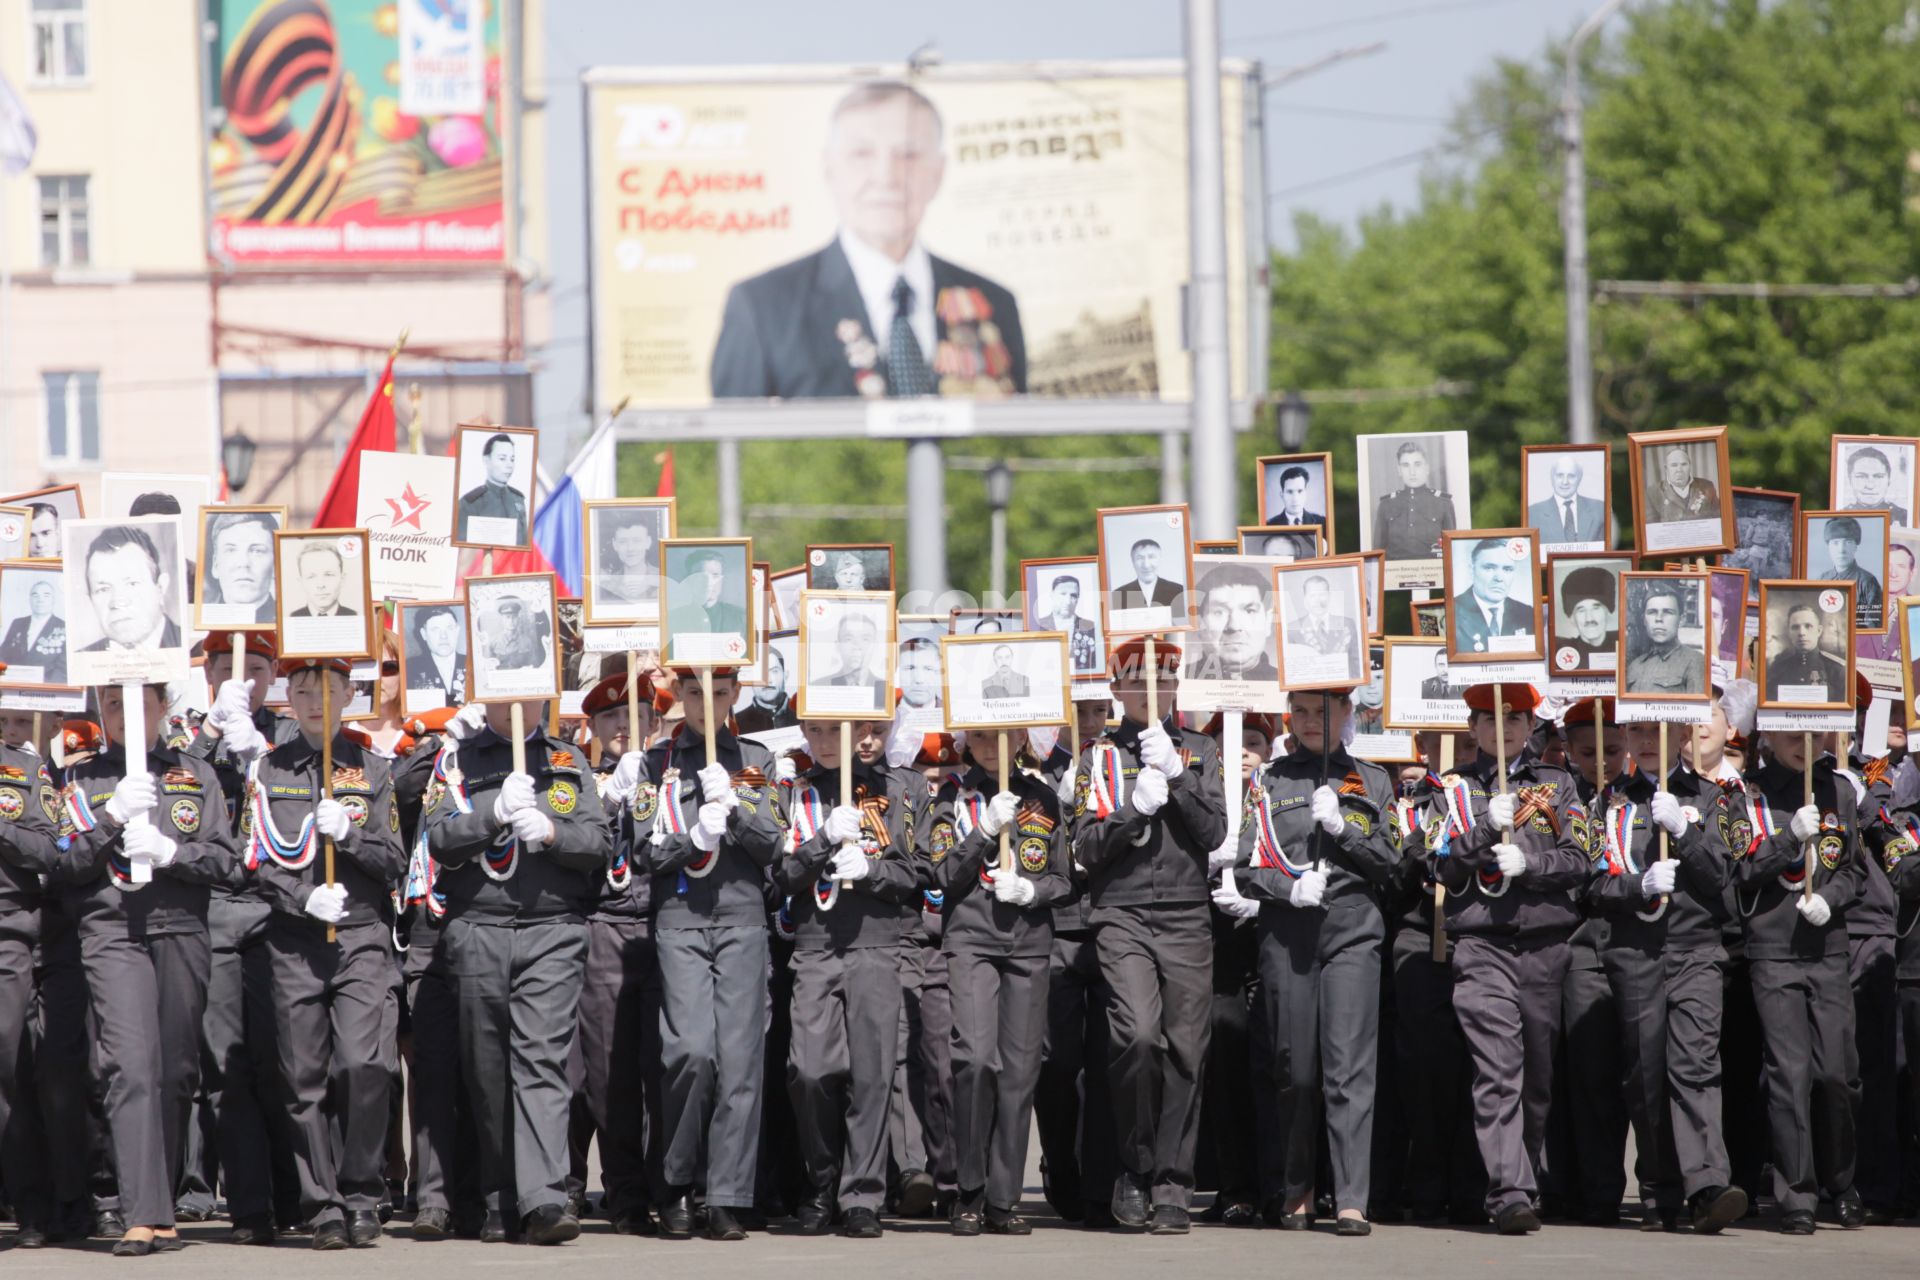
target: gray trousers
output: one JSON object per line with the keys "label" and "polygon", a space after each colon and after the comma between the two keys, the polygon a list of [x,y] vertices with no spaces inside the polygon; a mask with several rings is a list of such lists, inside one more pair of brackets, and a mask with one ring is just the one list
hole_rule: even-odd
{"label": "gray trousers", "polygon": [[1056,933],[1049,968],[1048,1022],[1036,1099],[1037,1128],[1051,1190],[1064,1201],[1106,1205],[1118,1163],[1110,1118],[1113,1105],[1109,1083],[1108,988],[1100,969],[1093,933],[1076,931],[1066,935]]}
{"label": "gray trousers", "polygon": [[1473,1065],[1475,1132],[1489,1179],[1485,1208],[1493,1216],[1512,1205],[1531,1204],[1537,1195],[1547,1113],[1551,1102],[1555,1049],[1560,1027],[1562,988],[1568,973],[1568,947],[1565,938],[1502,940],[1469,935],[1455,938],[1452,960],[1455,1008]]}
{"label": "gray trousers", "polygon": [[1630,1122],[1622,1087],[1624,1072],[1619,1032],[1619,1015],[1604,965],[1591,949],[1586,964],[1577,962],[1567,971],[1562,999],[1565,1039],[1566,1102],[1575,1169],[1555,1172],[1555,1188],[1586,1210],[1618,1210],[1626,1192],[1625,1151]]}
{"label": "gray trousers", "polygon": [[391,932],[384,923],[342,926],[331,944],[319,924],[276,916],[267,927],[281,1097],[291,1126],[302,1217],[316,1224],[343,1221],[348,1211],[375,1211],[384,1196],[385,1143],[391,1102],[397,1028],[388,994],[393,972]]}
{"label": "gray trousers", "polygon": [[659,1023],[660,991],[659,970],[651,923],[643,918],[588,918],[585,972],[579,1004],[578,1050],[582,1069],[581,1088],[599,1145],[604,1215],[614,1218],[644,1212],[659,1188],[661,1089]]}
{"label": "gray trousers", "polygon": [[462,1072],[474,1110],[483,1192],[488,1210],[525,1216],[538,1207],[563,1204],[566,1197],[568,1111],[567,1061],[575,1031],[585,949],[585,926],[578,917],[520,924],[488,923],[456,918],[447,924],[444,939],[458,997]]}
{"label": "gray trousers", "polygon": [[1662,954],[1625,947],[1608,947],[1601,956],[1615,1012],[1624,1098],[1635,1141],[1638,1193],[1644,1207],[1677,1211],[1682,1202],[1681,1181],[1670,1112],[1667,1064],[1668,1027],[1665,988],[1666,961]]}
{"label": "gray trousers", "polygon": [[1666,1067],[1672,1140],[1683,1194],[1689,1197],[1705,1188],[1729,1186],[1733,1180],[1723,1135],[1721,1046],[1725,976],[1728,964],[1725,952],[1718,946],[1668,954],[1664,958],[1666,1018]]}
{"label": "gray trousers", "polygon": [[903,942],[901,954],[902,987],[901,1028],[904,1068],[896,1077],[890,1124],[894,1161],[900,1173],[921,1169],[933,1176],[939,1192],[957,1191],[953,1144],[952,1047],[952,1009],[947,960],[938,947],[910,939]]}
{"label": "gray trousers", "polygon": [[1276,907],[1263,914],[1290,912],[1276,927],[1262,920],[1258,965],[1266,1016],[1260,1027],[1269,1041],[1262,1047],[1277,1091],[1276,1126],[1284,1144],[1284,1194],[1291,1203],[1313,1192],[1323,1123],[1328,1135],[1337,1208],[1366,1212],[1370,1191],[1370,1164],[1377,1071],[1381,938],[1363,933],[1322,954],[1322,934],[1340,927],[1323,912]]}
{"label": "gray trousers", "polygon": [[110,1204],[115,1199],[110,1154],[94,1109],[98,1074],[93,1064],[88,991],[78,932],[71,918],[54,909],[43,909],[41,923],[38,1021],[34,1052],[36,1093],[47,1145],[47,1164],[51,1196],[62,1211],[92,1210],[95,1201],[103,1195]]}
{"label": "gray trousers", "polygon": [[1416,1218],[1444,1216],[1449,1210],[1465,1213],[1479,1208],[1485,1199],[1486,1180],[1476,1143],[1472,1115],[1471,1064],[1454,1006],[1451,966],[1431,958],[1430,933],[1403,924],[1393,938],[1395,1018],[1391,1031],[1396,1059],[1396,1080],[1408,1134],[1407,1196]]}
{"label": "gray trousers", "polygon": [[473,1112],[462,1075],[459,1001],[446,952],[445,933],[437,929],[416,928],[404,964],[412,1042],[410,1096],[414,1193],[419,1208],[451,1211],[457,1202],[464,1209],[480,1200]]}
{"label": "gray trousers", "polygon": [[1189,1207],[1194,1186],[1203,1072],[1210,1041],[1212,990],[1212,939],[1209,906],[1202,904],[1132,907],[1105,911],[1096,932],[1096,953],[1109,985],[1110,1085],[1113,1093],[1118,1154],[1122,1168],[1149,1183],[1153,1203]]}
{"label": "gray trousers", "polygon": [[117,1175],[119,1209],[128,1226],[173,1227],[175,1189],[183,1167],[185,1132],[190,1120],[200,1061],[200,1027],[210,964],[209,941],[204,931],[135,938],[105,931],[81,933],[81,947],[97,1061],[101,1073],[108,1138]]}
{"label": "gray trousers", "polygon": [[954,1144],[958,1185],[963,1196],[974,1196],[984,1190],[987,1204],[1000,1209],[1018,1206],[1024,1186],[1027,1147],[1046,1023],[1049,957],[948,952],[947,956],[953,1013]]}
{"label": "gray trousers", "polygon": [[718,926],[695,929],[662,929],[655,934],[661,985],[660,1023],[663,1112],[666,1144],[661,1173],[667,1188],[684,1189],[695,1185],[704,1146],[707,1204],[734,1209],[753,1207],[764,1075],[769,952],[764,926]]}
{"label": "gray trousers", "polygon": [[924,1122],[913,1101],[912,1074],[918,1023],[915,1015],[925,984],[926,950],[914,939],[904,937],[895,953],[902,996],[896,1030],[893,1074],[891,1079],[888,1121],[888,1160],[895,1177],[914,1170],[926,1171],[929,1163]]}
{"label": "gray trousers", "polygon": [[286,1116],[277,1088],[278,1056],[270,962],[264,940],[271,908],[263,901],[215,896],[208,907],[211,966],[202,1031],[202,1087],[214,1124],[214,1153],[231,1220],[268,1217],[279,1206],[290,1220],[298,1216],[297,1183]]}
{"label": "gray trousers", "polygon": [[794,951],[791,1036],[786,1073],[802,1158],[813,1194],[845,1211],[856,1207],[880,1210],[885,1203],[888,1122],[898,1038],[902,992],[896,947],[882,946],[833,951]]}
{"label": "gray trousers", "polygon": [[0,933],[0,1185],[5,1187],[13,1204],[15,1220],[26,1225],[45,1226],[52,1206],[46,1182],[44,1138],[39,1122],[39,1109],[32,1093],[33,1077],[27,1028],[33,1000],[34,980],[31,947],[24,936]]}
{"label": "gray trousers", "polygon": [[[1822,1191],[1836,1197],[1853,1188],[1855,1147],[1851,1085],[1857,1074],[1852,1019],[1852,996],[1846,955],[1828,955],[1816,960],[1750,960],[1752,989],[1762,1028],[1764,1071],[1776,1200],[1782,1212],[1815,1210]],[[1875,1123],[1892,1123],[1889,1116]]]}

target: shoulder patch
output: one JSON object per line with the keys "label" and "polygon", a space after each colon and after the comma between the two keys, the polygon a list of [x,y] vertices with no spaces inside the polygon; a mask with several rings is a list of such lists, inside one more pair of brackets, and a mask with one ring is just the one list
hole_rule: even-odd
{"label": "shoulder patch", "polygon": [[1029,836],[1021,841],[1018,847],[1018,859],[1020,868],[1030,874],[1039,874],[1047,869],[1049,852],[1047,841],[1039,836]]}
{"label": "shoulder patch", "polygon": [[16,787],[8,786],[0,786],[0,818],[9,821],[18,821],[25,812],[26,806],[25,793]]}

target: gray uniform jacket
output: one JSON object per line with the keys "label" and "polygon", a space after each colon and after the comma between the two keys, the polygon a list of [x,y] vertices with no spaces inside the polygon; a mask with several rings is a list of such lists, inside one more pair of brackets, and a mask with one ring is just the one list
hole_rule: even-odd
{"label": "gray uniform jacket", "polygon": [[[1167,730],[1187,764],[1169,784],[1167,803],[1151,817],[1140,814],[1133,802],[1134,781],[1139,771],[1138,744],[1142,726],[1127,719],[1116,731],[1083,751],[1072,829],[1073,858],[1087,870],[1092,923],[1099,924],[1102,910],[1110,907],[1191,905],[1208,903],[1207,859],[1225,838],[1227,828],[1219,747],[1208,736],[1168,723]],[[1088,774],[1104,757],[1098,747],[1110,743],[1115,747],[1125,790],[1118,808],[1104,815]]]}
{"label": "gray uniform jacket", "polygon": [[[767,870],[782,850],[785,837],[770,777],[772,755],[765,747],[722,731],[716,740],[717,760],[728,772],[741,803],[731,812],[720,847],[711,855],[698,850],[691,837],[702,799],[697,775],[706,763],[704,738],[685,728],[668,741],[656,744],[649,752],[645,772],[651,783],[643,783],[635,807],[640,842],[633,855],[636,865],[644,863],[653,878],[652,899],[658,929],[694,929],[721,926],[762,926],[766,924],[767,900],[765,891]],[[713,868],[702,876],[689,873],[707,864]],[[676,811],[683,830],[674,831]]]}
{"label": "gray uniform jacket", "polygon": [[1053,907],[1070,894],[1066,833],[1057,796],[1046,783],[1021,772],[1010,773],[1009,786],[1019,801],[1009,840],[1013,865],[1018,874],[1034,883],[1037,896],[1024,908],[996,900],[987,873],[998,865],[999,841],[962,813],[971,795],[978,795],[982,807],[1000,791],[996,779],[974,766],[958,781],[945,782],[933,803],[930,839],[933,880],[943,894],[944,948],[949,953],[1044,957],[1052,951]]}
{"label": "gray uniform jacket", "polygon": [[776,888],[789,897],[797,951],[816,952],[899,945],[931,873],[923,862],[929,807],[925,799],[925,781],[917,771],[856,763],[853,774],[855,804],[862,811],[863,847],[871,863],[868,877],[842,885],[833,908],[822,911],[818,891],[838,848],[825,837],[824,820],[839,805],[839,767],[816,766],[791,781],[779,784],[777,799],[787,837],[771,871]]}
{"label": "gray uniform jacket", "polygon": [[[347,811],[350,823],[346,837],[336,842],[335,882],[345,887],[347,915],[341,926],[393,923],[392,890],[405,870],[390,762],[340,734],[333,742],[333,796]],[[274,911],[319,929],[327,926],[307,915],[304,906],[313,889],[326,883],[324,850],[317,840],[311,862],[299,869],[284,866],[267,852],[269,841],[253,827],[262,801],[279,835],[295,840],[322,797],[322,751],[300,736],[268,752],[254,771],[243,813],[247,869]]]}

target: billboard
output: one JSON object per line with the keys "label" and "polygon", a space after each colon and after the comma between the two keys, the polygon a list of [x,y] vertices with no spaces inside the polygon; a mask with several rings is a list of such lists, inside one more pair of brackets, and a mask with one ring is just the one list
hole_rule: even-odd
{"label": "billboard", "polygon": [[507,256],[504,185],[501,4],[470,0],[213,0],[215,84],[209,147],[214,256],[242,266],[499,263]]}
{"label": "billboard", "polygon": [[[597,68],[586,73],[594,387],[601,405],[630,396],[636,409],[731,405],[772,398],[874,398],[927,394],[985,400],[1019,396],[1184,402],[1191,394],[1182,300],[1189,273],[1186,86],[1177,62],[946,66],[911,76],[902,68]],[[1246,360],[1265,309],[1257,81],[1247,64],[1230,65],[1222,86],[1234,400],[1243,402],[1264,390],[1265,359]]]}

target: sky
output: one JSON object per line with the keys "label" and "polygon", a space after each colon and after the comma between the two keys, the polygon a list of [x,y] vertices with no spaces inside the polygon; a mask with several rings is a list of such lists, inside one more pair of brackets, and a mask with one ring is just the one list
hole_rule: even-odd
{"label": "sky", "polygon": [[[912,0],[713,0],[688,6],[651,0],[547,0],[548,65],[543,79],[526,84],[527,96],[547,99],[554,341],[529,353],[543,368],[536,382],[536,421],[546,431],[587,431],[583,400],[587,333],[580,71],[594,65],[702,65],[900,61],[930,41],[948,62],[1182,56],[1182,7],[1178,0],[972,0],[963,6]],[[1342,50],[1384,42],[1385,49],[1326,67],[1266,94],[1269,237],[1276,248],[1289,248],[1292,215],[1302,209],[1348,224],[1383,205],[1409,206],[1417,201],[1419,174],[1474,78],[1501,57],[1530,57],[1567,38],[1598,0],[1234,0],[1220,0],[1223,55],[1259,61],[1268,76]]]}

